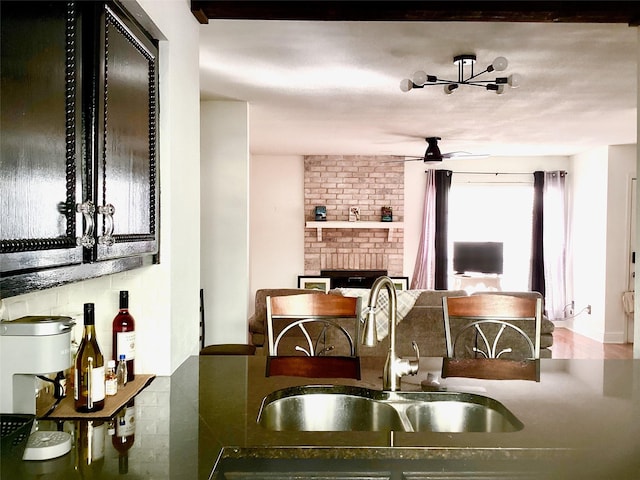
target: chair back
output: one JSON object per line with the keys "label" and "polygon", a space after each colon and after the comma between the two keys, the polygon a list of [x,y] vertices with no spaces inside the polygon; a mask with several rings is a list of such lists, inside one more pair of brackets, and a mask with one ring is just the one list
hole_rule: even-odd
{"label": "chair back", "polygon": [[341,372],[348,378],[359,378],[359,343],[361,319],[361,298],[319,293],[284,296],[267,297],[267,332],[268,350],[267,375],[289,375],[330,378]]}
{"label": "chair back", "polygon": [[[535,378],[526,378],[538,380],[539,369],[542,302],[541,298],[526,298],[509,295],[484,294],[476,294],[471,296],[457,297],[443,297],[443,313],[447,356],[442,367],[463,366],[467,374],[461,374],[456,376],[475,376],[481,378],[519,378],[523,375],[522,366],[528,372],[525,377],[535,374]],[[454,376],[450,370],[447,376]],[[516,373],[509,373],[512,369]]]}

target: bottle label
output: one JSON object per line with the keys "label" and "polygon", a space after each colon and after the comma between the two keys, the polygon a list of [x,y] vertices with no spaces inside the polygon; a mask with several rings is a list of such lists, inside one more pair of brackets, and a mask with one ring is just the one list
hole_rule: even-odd
{"label": "bottle label", "polygon": [[127,361],[135,359],[135,331],[130,331],[126,332],[118,332],[116,337],[117,347],[116,345],[117,356],[124,354]]}
{"label": "bottle label", "polygon": [[91,376],[92,374],[91,383],[91,396],[93,402],[97,402],[103,400],[105,397],[105,373],[104,366],[98,367],[92,369]]}
{"label": "bottle label", "polygon": [[88,436],[90,449],[88,453],[91,457],[88,462],[89,464],[101,459],[104,458],[105,452],[105,427],[103,422],[97,425],[92,421],[88,421]]}
{"label": "bottle label", "polygon": [[109,396],[112,396],[117,394],[117,390],[118,388],[117,384],[117,380],[115,376],[110,377],[106,378],[105,385],[105,394]]}
{"label": "bottle label", "polygon": [[135,426],[134,407],[126,407],[123,415],[118,417],[116,421],[116,435],[120,437],[129,436],[135,434]]}

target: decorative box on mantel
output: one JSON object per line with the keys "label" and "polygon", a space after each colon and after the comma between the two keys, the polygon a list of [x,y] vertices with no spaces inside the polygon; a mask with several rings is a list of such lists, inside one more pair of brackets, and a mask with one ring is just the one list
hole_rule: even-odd
{"label": "decorative box on mantel", "polygon": [[353,222],[347,221],[325,221],[321,222],[311,221],[307,221],[305,225],[308,228],[315,228],[317,232],[317,241],[322,242],[322,229],[384,229],[388,230],[388,235],[387,240],[392,242],[394,230],[404,228],[404,222],[386,222],[364,221]]}

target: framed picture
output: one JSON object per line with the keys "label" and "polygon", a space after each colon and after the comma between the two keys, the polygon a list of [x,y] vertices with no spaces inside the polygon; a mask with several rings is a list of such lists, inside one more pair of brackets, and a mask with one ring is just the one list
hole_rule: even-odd
{"label": "framed picture", "polygon": [[312,289],[319,290],[325,293],[329,292],[330,286],[330,278],[326,277],[316,277],[298,276],[298,288],[307,289]]}
{"label": "framed picture", "polygon": [[408,277],[390,277],[393,282],[396,289],[397,290],[408,290],[409,286],[408,279]]}
{"label": "framed picture", "polygon": [[360,219],[360,208],[357,206],[353,206],[349,208],[349,221],[352,222],[359,221]]}

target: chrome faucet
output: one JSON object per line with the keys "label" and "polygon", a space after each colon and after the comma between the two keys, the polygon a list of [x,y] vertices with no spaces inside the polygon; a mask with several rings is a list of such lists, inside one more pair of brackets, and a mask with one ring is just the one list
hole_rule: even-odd
{"label": "chrome faucet", "polygon": [[392,280],[387,276],[382,276],[377,278],[372,287],[370,293],[367,311],[367,316],[362,341],[363,345],[370,346],[375,346],[378,341],[375,322],[375,309],[379,293],[383,286],[386,288],[389,296],[388,331],[390,345],[383,371],[383,390],[392,391],[400,390],[401,377],[405,375],[413,375],[417,374],[419,366],[419,351],[416,341],[411,342],[417,358],[413,360],[402,359],[396,356],[395,349],[395,345],[397,313],[397,294]]}

